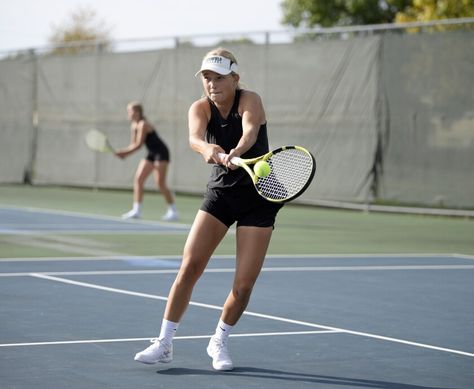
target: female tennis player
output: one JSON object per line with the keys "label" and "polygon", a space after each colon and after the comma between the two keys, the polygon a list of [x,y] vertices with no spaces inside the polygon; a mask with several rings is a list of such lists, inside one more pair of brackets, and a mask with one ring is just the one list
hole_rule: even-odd
{"label": "female tennis player", "polygon": [[[237,323],[248,304],[252,290],[261,270],[271,237],[276,216],[282,205],[269,202],[258,195],[248,174],[229,162],[232,157],[252,158],[268,152],[268,144],[265,111],[258,93],[240,89],[237,62],[233,54],[221,47],[206,54],[196,76],[200,75],[206,96],[192,103],[189,112],[189,139],[191,148],[202,155],[204,161],[213,165],[204,200],[196,216],[184,248],[182,264],[170,291],[159,338],[150,347],[136,354],[135,360],[145,363],[171,362],[173,353],[172,340],[191,298],[193,288],[205,269],[212,254],[232,224],[236,222],[236,265],[234,281],[225,303],[214,334],[207,347],[207,353],[213,360],[212,365],[215,370],[232,370],[234,366],[228,351],[228,337],[233,327]],[[218,153],[227,153],[222,161]]]}
{"label": "female tennis player", "polygon": [[127,105],[127,112],[130,123],[131,135],[130,145],[115,152],[118,157],[124,158],[138,150],[145,144],[148,151],[146,158],[142,159],[139,163],[134,179],[133,188],[133,206],[130,211],[122,215],[123,219],[137,218],[141,217],[142,204],[144,195],[144,184],[153,170],[155,179],[158,188],[165,198],[168,205],[167,213],[161,219],[165,221],[171,221],[179,219],[173,196],[168,187],[166,181],[168,166],[170,160],[168,147],[166,145],[145,117],[142,105],[137,102],[132,102]]}

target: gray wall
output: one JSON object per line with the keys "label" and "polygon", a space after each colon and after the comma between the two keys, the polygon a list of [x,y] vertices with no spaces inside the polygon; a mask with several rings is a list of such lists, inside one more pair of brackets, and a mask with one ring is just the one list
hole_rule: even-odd
{"label": "gray wall", "polygon": [[[318,166],[315,181],[301,198],[302,202],[325,200],[366,202],[375,194],[379,199],[409,203],[463,207],[474,207],[474,183],[472,169],[474,165],[474,52],[472,32],[447,32],[428,34],[390,34],[346,39],[271,45],[227,45],[238,57],[243,86],[261,94],[266,109],[271,147],[287,144],[302,144],[315,154]],[[191,103],[202,95],[201,83],[194,75],[207,48],[179,47],[148,52],[112,53],[55,57],[43,56],[0,61],[0,183],[20,183],[32,165],[32,183],[130,188],[136,165],[146,150],[141,150],[123,162],[108,154],[97,154],[88,150],[83,140],[86,132],[93,127],[105,131],[114,146],[125,146],[130,138],[125,105],[132,100],[142,100],[147,116],[171,148],[170,186],[179,191],[201,193],[205,187],[209,170],[199,155],[190,151],[187,140],[187,111]],[[32,121],[36,111],[38,122]]]}

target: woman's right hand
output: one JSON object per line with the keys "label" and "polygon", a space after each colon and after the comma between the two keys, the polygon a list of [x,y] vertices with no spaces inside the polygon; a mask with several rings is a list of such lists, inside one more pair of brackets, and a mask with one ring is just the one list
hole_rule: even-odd
{"label": "woman's right hand", "polygon": [[205,148],[202,153],[202,155],[206,163],[213,164],[223,164],[223,162],[219,156],[219,153],[225,153],[225,152],[219,145],[213,144],[208,144]]}

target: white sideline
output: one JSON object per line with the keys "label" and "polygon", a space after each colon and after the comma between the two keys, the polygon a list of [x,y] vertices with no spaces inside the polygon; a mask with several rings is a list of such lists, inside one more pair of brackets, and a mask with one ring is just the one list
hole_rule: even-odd
{"label": "white sideline", "polygon": [[[400,339],[363,332],[355,331],[329,326],[296,320],[270,315],[263,314],[247,311],[243,314],[250,316],[268,319],[283,322],[302,325],[305,326],[339,332],[376,339],[418,347],[451,353],[470,357],[474,357],[473,353],[426,344]],[[167,301],[166,297],[130,291],[122,289],[106,287],[101,285],[87,283],[60,278],[38,273],[31,273],[32,277],[40,278],[52,281],[79,286],[133,296]],[[212,309],[221,310],[221,306],[200,303],[191,301],[189,304],[195,306]]]}
{"label": "white sideline", "polygon": [[[148,337],[146,338],[125,338],[103,339],[76,340],[66,341],[56,341],[34,342],[18,343],[0,344],[0,347],[12,347],[35,346],[61,345],[72,344],[106,343],[149,341],[153,337]],[[255,333],[231,334],[230,337],[249,337],[272,336],[299,335],[319,334],[336,333],[339,331],[325,330],[320,330],[318,331],[301,331],[279,332]],[[176,340],[203,339],[211,338],[213,335],[196,335],[194,336],[176,336],[172,339]]]}

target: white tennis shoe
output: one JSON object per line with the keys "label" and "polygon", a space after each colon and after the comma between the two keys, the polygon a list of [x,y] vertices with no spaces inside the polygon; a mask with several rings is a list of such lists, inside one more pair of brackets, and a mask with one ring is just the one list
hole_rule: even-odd
{"label": "white tennis shoe", "polygon": [[162,221],[174,221],[178,220],[178,212],[171,209],[168,209],[167,213],[162,217]]}
{"label": "white tennis shoe", "polygon": [[132,209],[128,212],[123,214],[122,217],[122,219],[126,220],[127,219],[139,219],[141,217],[140,212],[137,211]]}
{"label": "white tennis shoe", "polygon": [[142,363],[149,364],[154,364],[158,362],[164,363],[168,363],[172,361],[173,357],[173,348],[172,344],[161,343],[158,339],[151,339],[152,345],[140,352],[135,355],[134,360]]}
{"label": "white tennis shoe", "polygon": [[207,350],[208,355],[213,359],[212,365],[215,370],[224,371],[229,371],[234,369],[234,366],[229,354],[227,345],[227,341],[220,340],[214,337],[211,337]]}

